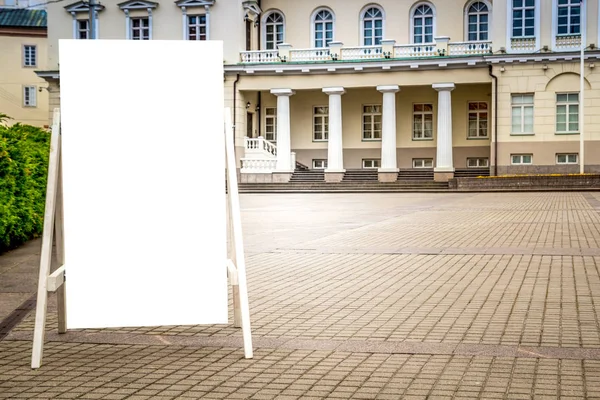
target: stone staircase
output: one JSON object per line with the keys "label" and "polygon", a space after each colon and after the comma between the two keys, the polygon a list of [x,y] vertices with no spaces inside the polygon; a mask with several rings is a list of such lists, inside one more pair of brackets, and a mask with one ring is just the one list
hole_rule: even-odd
{"label": "stone staircase", "polygon": [[324,171],[322,170],[298,169],[296,169],[292,175],[290,183],[307,183],[324,182]]}
{"label": "stone staircase", "polygon": [[378,174],[377,169],[347,169],[344,175],[342,182],[354,183],[369,182],[378,182]]}
{"label": "stone staircase", "polygon": [[489,176],[490,174],[489,168],[466,168],[462,169],[456,169],[454,174],[455,178],[463,178],[472,177],[485,176]]}
{"label": "stone staircase", "polygon": [[434,174],[433,169],[400,169],[398,176],[398,181],[413,181],[411,182],[420,181],[434,181]]}

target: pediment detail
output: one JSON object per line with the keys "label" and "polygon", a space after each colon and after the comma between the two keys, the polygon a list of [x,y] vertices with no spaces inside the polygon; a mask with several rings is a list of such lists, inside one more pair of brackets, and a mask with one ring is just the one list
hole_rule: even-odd
{"label": "pediment detail", "polygon": [[179,1],[175,1],[175,4],[180,7],[210,7],[214,6],[215,0],[177,0]]}
{"label": "pediment detail", "polygon": [[118,4],[119,8],[123,10],[127,10],[155,8],[159,5],[157,2],[138,0],[132,0],[121,3]]}
{"label": "pediment detail", "polygon": [[[66,11],[70,13],[75,12],[75,13],[82,12],[89,12],[89,3],[86,1],[79,1],[68,5],[64,7]],[[96,7],[96,11],[101,11],[105,9],[104,5],[97,4]]]}

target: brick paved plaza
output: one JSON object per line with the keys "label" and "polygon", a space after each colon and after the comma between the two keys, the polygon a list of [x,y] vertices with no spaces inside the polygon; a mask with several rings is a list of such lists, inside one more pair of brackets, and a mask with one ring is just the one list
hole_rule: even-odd
{"label": "brick paved plaza", "polygon": [[[0,341],[0,398],[171,399],[175,398],[280,399],[339,398],[376,399],[498,398],[517,399],[542,398],[600,398],[600,193],[450,193],[241,195],[255,358],[243,359],[241,331],[229,325],[87,330],[58,335],[53,295],[51,302],[44,362],[41,370],[31,371],[30,365],[34,311],[30,313]],[[0,320],[4,319],[36,292],[40,241],[35,241],[0,257]]]}

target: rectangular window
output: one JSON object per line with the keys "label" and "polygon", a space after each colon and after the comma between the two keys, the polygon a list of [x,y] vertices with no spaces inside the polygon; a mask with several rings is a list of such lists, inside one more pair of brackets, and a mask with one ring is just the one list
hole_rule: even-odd
{"label": "rectangular window", "polygon": [[433,104],[413,104],[413,140],[433,140]]}
{"label": "rectangular window", "polygon": [[37,47],[34,45],[24,45],[23,48],[23,65],[26,67],[36,67],[37,65]]}
{"label": "rectangular window", "polygon": [[488,167],[489,165],[489,159],[487,158],[467,158],[467,167],[470,168],[479,168]]}
{"label": "rectangular window", "polygon": [[581,18],[581,13],[580,0],[558,0],[557,18],[558,18],[557,24],[558,34],[561,35],[576,35],[580,34]]}
{"label": "rectangular window", "polygon": [[324,141],[328,140],[329,116],[328,117],[329,111],[328,106],[316,106],[313,110],[313,141]]}
{"label": "rectangular window", "polygon": [[146,18],[131,18],[131,38],[134,40],[150,40],[150,33],[149,18],[145,17]]}
{"label": "rectangular window", "polygon": [[579,130],[579,97],[578,93],[570,93],[566,94],[557,94],[556,117],[556,133],[577,133]]}
{"label": "rectangular window", "polygon": [[272,142],[276,142],[277,138],[276,137],[277,129],[276,112],[276,108],[265,108],[265,139]]}
{"label": "rectangular window", "polygon": [[468,134],[468,138],[488,138],[488,106],[486,102],[468,102],[468,119],[469,123]]}
{"label": "rectangular window", "polygon": [[517,94],[512,96],[512,127],[511,134],[532,134],[533,132],[534,98],[532,94]]}
{"label": "rectangular window", "polygon": [[532,163],[532,155],[530,154],[515,154],[511,155],[511,164],[514,165],[531,165]]}
{"label": "rectangular window", "polygon": [[363,107],[363,140],[381,140],[382,130],[382,114],[381,105],[367,105]]}
{"label": "rectangular window", "polygon": [[188,34],[187,40],[207,40],[206,19],[206,15],[197,15],[195,16],[188,16],[188,29],[187,36]]}
{"label": "rectangular window", "polygon": [[327,160],[323,159],[313,159],[312,161],[312,165],[313,169],[326,169],[327,167]]}
{"label": "rectangular window", "polygon": [[36,101],[37,88],[34,86],[25,86],[23,92],[23,105],[26,107],[36,107],[37,104]]}
{"label": "rectangular window", "polygon": [[512,0],[512,37],[516,38],[519,37],[531,37],[535,36],[535,0]]}
{"label": "rectangular window", "polygon": [[574,153],[570,154],[557,154],[556,157],[556,164],[577,164],[578,162],[578,155],[577,153]]}
{"label": "rectangular window", "polygon": [[76,22],[77,26],[76,35],[76,39],[88,39],[89,37],[89,20],[85,19],[87,20],[77,20]]}
{"label": "rectangular window", "polygon": [[381,164],[380,159],[363,159],[362,161],[363,169],[375,169],[380,168]]}
{"label": "rectangular window", "polygon": [[413,168],[433,168],[433,159],[413,159]]}

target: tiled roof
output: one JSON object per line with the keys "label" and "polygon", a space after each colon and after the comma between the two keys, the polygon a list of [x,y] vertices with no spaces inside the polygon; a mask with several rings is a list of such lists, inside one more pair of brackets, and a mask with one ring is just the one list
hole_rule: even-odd
{"label": "tiled roof", "polygon": [[13,27],[36,28],[47,28],[47,14],[45,10],[19,9],[14,9],[0,8],[0,27]]}

